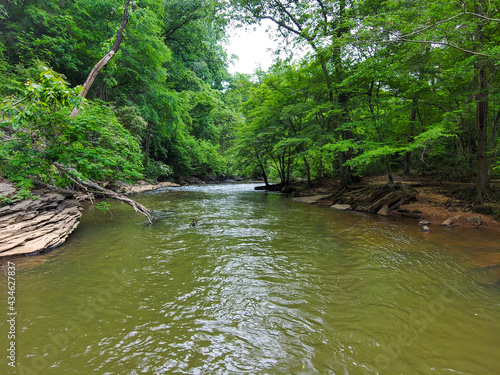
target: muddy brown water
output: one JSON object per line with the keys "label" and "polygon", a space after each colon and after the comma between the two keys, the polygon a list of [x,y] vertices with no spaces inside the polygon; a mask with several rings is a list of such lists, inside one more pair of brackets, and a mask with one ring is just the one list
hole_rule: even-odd
{"label": "muddy brown water", "polygon": [[[498,233],[462,228],[433,228],[431,233],[422,233],[413,219],[402,221],[293,202],[278,194],[253,191],[253,184],[182,187],[165,189],[135,196],[140,202],[155,210],[157,221],[150,226],[127,206],[111,202],[112,214],[87,208],[80,225],[65,246],[45,255],[13,259],[16,266],[16,359],[18,373],[35,374],[440,374],[498,374],[500,366],[500,239]],[[0,373],[14,373],[8,365],[7,280],[2,276],[0,283],[0,343],[2,347]],[[200,222],[193,228],[189,224],[193,218]]]}

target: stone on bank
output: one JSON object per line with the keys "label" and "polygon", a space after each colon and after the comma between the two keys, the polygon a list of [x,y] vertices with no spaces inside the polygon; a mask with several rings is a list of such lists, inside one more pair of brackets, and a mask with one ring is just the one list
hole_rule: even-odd
{"label": "stone on bank", "polygon": [[59,191],[55,192],[48,190],[37,192],[40,198],[24,200],[10,205],[0,207],[0,257],[31,254],[42,252],[62,245],[70,234],[78,225],[82,215],[80,211],[79,202],[71,192],[66,193]]}

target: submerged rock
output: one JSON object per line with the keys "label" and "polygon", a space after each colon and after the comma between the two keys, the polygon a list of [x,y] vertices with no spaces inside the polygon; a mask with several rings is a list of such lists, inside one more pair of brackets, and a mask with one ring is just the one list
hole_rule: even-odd
{"label": "submerged rock", "polygon": [[441,223],[441,226],[445,226],[448,227],[452,226],[454,222],[454,218],[450,218]]}
{"label": "submerged rock", "polygon": [[430,230],[428,226],[423,225],[422,227],[421,227],[424,232],[430,232]]}
{"label": "submerged rock", "polygon": [[330,207],[333,209],[339,210],[343,211],[352,210],[352,206],[348,204],[335,204]]}
{"label": "submerged rock", "polygon": [[0,208],[0,256],[7,256],[38,253],[62,245],[71,232],[78,226],[81,215],[78,200],[71,194],[56,192],[45,191],[35,200],[26,200]]}
{"label": "submerged rock", "polygon": [[320,200],[328,197],[330,195],[326,194],[328,195],[318,195],[305,197],[301,197],[293,198],[294,201],[299,202],[311,204],[319,203],[317,202]]}
{"label": "submerged rock", "polygon": [[421,213],[409,212],[403,212],[402,211],[401,216],[406,217],[412,218],[419,219],[423,216],[422,215]]}

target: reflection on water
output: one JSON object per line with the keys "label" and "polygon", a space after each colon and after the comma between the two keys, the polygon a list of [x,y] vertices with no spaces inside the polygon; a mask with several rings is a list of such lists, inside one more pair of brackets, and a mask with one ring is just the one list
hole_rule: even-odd
{"label": "reflection on water", "polygon": [[[237,374],[496,374],[498,370],[500,300],[498,235],[472,230],[436,228],[432,233],[422,233],[414,221],[400,221],[297,203],[276,194],[253,191],[253,184],[172,188],[139,195],[140,202],[154,209],[158,221],[149,226],[141,216],[133,215],[128,206],[112,203],[112,214],[87,210],[80,226],[65,246],[44,256],[17,259],[18,362],[25,373],[54,374],[140,374]],[[7,326],[2,318],[0,334],[4,343]],[[6,298],[1,298],[1,312],[6,311]],[[189,225],[192,219],[200,220],[196,228]],[[1,290],[6,290],[6,281],[1,280]]]}

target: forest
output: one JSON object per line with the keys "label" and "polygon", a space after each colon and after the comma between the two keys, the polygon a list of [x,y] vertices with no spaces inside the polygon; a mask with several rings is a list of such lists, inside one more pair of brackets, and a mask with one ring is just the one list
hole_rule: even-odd
{"label": "forest", "polygon": [[[332,177],[344,185],[368,176],[386,174],[390,183],[393,173],[473,183],[476,200],[496,199],[491,183],[500,176],[500,75],[500,1],[496,0],[335,0],[106,0],[4,0],[0,4],[0,175],[18,185],[20,197],[29,197],[31,188],[41,184],[68,188],[78,180],[97,181],[100,185],[142,179],[164,181],[190,175],[248,176],[286,184],[299,179],[311,184]],[[266,20],[276,25],[276,38],[282,52],[268,71],[257,70],[253,75],[227,73],[232,57],[225,52],[230,27],[251,27]],[[307,52],[294,57],[299,49]]]}

